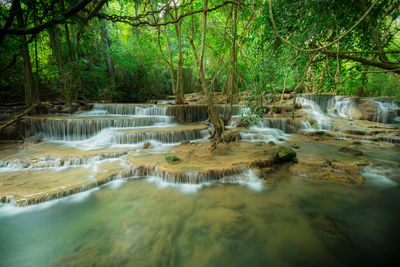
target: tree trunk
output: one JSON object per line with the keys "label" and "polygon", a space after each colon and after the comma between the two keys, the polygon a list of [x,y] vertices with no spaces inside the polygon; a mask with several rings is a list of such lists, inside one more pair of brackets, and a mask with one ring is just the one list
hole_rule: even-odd
{"label": "tree trunk", "polygon": [[[202,22],[202,33],[200,51],[200,58],[197,54],[196,49],[194,45],[193,38],[194,33],[192,28],[192,38],[190,41],[196,61],[199,75],[203,91],[205,96],[208,109],[209,118],[213,125],[215,130],[214,138],[220,139],[222,132],[225,130],[223,121],[219,116],[215,106],[213,102],[213,95],[210,94],[206,79],[205,77],[203,65],[204,65],[204,58],[205,40],[207,24],[207,12],[204,12]],[[204,10],[207,10],[208,0],[204,0]]]}
{"label": "tree trunk", "polygon": [[232,51],[231,59],[232,69],[232,73],[231,77],[232,79],[231,83],[229,99],[230,107],[230,112],[229,117],[233,116],[232,115],[232,109],[233,97],[237,92],[237,54],[236,49],[237,29],[237,18],[238,6],[234,4],[233,17],[233,30]]}
{"label": "tree trunk", "polygon": [[[74,62],[73,58],[72,49],[69,32],[69,28],[67,23],[64,23],[64,27],[68,46],[70,63],[71,67],[71,83],[68,87],[67,75],[65,73],[64,78],[64,90],[66,93],[66,101],[71,113],[73,112],[72,99],[72,90],[71,86],[75,79],[73,62]],[[61,7],[63,12],[65,11],[64,2],[64,0],[61,0]]]}
{"label": "tree trunk", "polygon": [[181,34],[181,22],[179,22],[174,25],[176,33],[178,45],[178,53],[179,57],[178,61],[177,70],[176,93],[175,97],[176,101],[176,104],[181,104],[184,102],[183,73],[182,51]]}
{"label": "tree trunk", "polygon": [[[34,84],[33,79],[32,66],[27,39],[25,35],[21,35],[20,37],[21,41],[21,50],[24,63],[24,73],[25,95],[25,102],[27,106],[31,106],[34,102],[38,100],[34,93]],[[17,4],[18,5],[17,10],[17,23],[19,28],[24,28],[25,26],[21,6],[19,0]]]}
{"label": "tree trunk", "polygon": [[78,85],[75,89],[74,95],[75,103],[76,101],[77,103],[80,92],[82,92],[82,83],[80,69],[80,34],[78,31],[76,34],[76,57],[77,71],[77,75]]}

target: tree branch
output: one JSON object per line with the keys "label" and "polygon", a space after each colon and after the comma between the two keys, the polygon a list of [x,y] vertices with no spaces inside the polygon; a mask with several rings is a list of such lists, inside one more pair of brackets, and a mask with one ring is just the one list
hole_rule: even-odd
{"label": "tree branch", "polygon": [[351,75],[339,83],[342,84],[348,80],[354,77],[362,74],[379,73],[384,73],[400,71],[400,67],[399,69],[389,70],[376,70],[368,71],[364,71]]}
{"label": "tree branch", "polygon": [[393,71],[398,74],[400,74],[400,70],[398,70],[399,66],[392,64],[383,63],[366,59],[352,56],[349,55],[339,54],[333,51],[332,52],[322,51],[320,51],[329,57],[340,57],[338,58],[345,59],[354,61],[364,64],[362,65],[373,66],[381,69]]}
{"label": "tree branch", "polygon": [[58,17],[52,19],[44,23],[43,23],[31,28],[1,28],[0,31],[0,40],[1,42],[5,35],[20,35],[37,34],[46,29],[65,22],[68,19],[83,9],[86,5],[92,1],[93,0],[82,0],[68,10],[62,15]]}
{"label": "tree branch", "polygon": [[212,8],[203,9],[190,12],[189,13],[181,14],[177,19],[160,23],[147,21],[131,22],[134,21],[138,21],[144,15],[140,15],[137,17],[124,16],[110,15],[101,13],[97,14],[97,18],[109,20],[113,22],[117,22],[124,23],[128,24],[134,27],[143,26],[145,25],[154,27],[165,26],[170,24],[174,24],[178,23],[184,18],[195,14],[207,12],[211,12],[223,7],[229,4],[238,5],[246,5],[244,4],[240,4],[234,1],[227,1]]}
{"label": "tree branch", "polygon": [[302,52],[312,52],[321,51],[326,48],[330,46],[331,46],[339,41],[347,35],[363,21],[367,16],[372,9],[376,4],[379,0],[374,0],[374,1],[371,6],[357,22],[349,29],[341,35],[335,40],[321,47],[320,47],[313,49],[303,49],[296,46],[285,39],[277,32],[277,28],[273,17],[271,0],[269,0],[269,8],[270,18],[273,28],[274,33],[281,41],[295,49]]}

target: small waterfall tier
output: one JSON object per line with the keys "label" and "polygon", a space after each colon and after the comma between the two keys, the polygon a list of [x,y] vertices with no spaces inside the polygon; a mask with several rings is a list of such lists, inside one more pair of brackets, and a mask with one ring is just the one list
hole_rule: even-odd
{"label": "small waterfall tier", "polygon": [[26,132],[27,136],[38,135],[46,139],[55,140],[73,141],[80,140],[84,140],[94,136],[103,130],[109,128],[145,127],[160,127],[170,125],[173,121],[172,117],[164,116],[132,117],[123,117],[109,116],[105,117],[61,116],[49,116],[41,117],[28,117],[26,120]]}
{"label": "small waterfall tier", "polygon": [[258,129],[263,129],[267,128],[278,129],[285,133],[289,134],[293,134],[296,133],[296,126],[294,122],[291,118],[260,118],[262,119],[258,119],[254,122],[252,122],[250,128],[255,130]]}
{"label": "small waterfall tier", "polygon": [[[305,94],[300,97],[298,97],[297,102],[301,104],[306,113],[317,123],[308,129],[324,130],[331,130],[331,117],[345,118],[359,120],[368,120],[387,124],[394,123],[398,123],[400,120],[400,108],[397,102],[391,98],[368,98],[358,97],[336,96],[329,94],[323,94],[319,95],[311,94]],[[311,125],[304,122],[303,125],[307,127]]]}
{"label": "small waterfall tier", "polygon": [[[142,117],[147,116],[170,116],[175,118],[179,123],[191,123],[204,121],[208,119],[208,110],[207,105],[203,104],[189,105],[185,104],[181,105],[162,105],[140,104],[94,104],[93,110],[80,114],[80,116],[103,116],[107,115],[116,116],[138,116]],[[227,117],[231,111],[230,105],[216,105],[217,112],[223,117]],[[239,105],[232,105],[232,116],[239,117],[247,110],[245,108]]]}
{"label": "small waterfall tier", "polygon": [[126,115],[147,116],[165,116],[167,112],[168,106],[160,105],[133,104],[94,104],[93,108],[94,109],[86,113],[82,113],[83,116],[92,115]]}
{"label": "small waterfall tier", "polygon": [[292,120],[288,118],[261,118],[263,119],[258,119],[251,123],[249,129],[244,131],[240,131],[240,136],[241,140],[248,141],[268,141],[279,142],[285,139],[287,134],[291,134],[296,132],[296,126]]}
{"label": "small waterfall tier", "polygon": [[136,129],[123,129],[111,130],[107,133],[108,141],[104,140],[106,143],[107,141],[113,144],[135,144],[144,142],[149,141],[156,141],[168,144],[177,143],[185,141],[192,141],[206,138],[208,135],[208,125],[201,124],[199,125],[181,125],[172,127],[160,128]]}
{"label": "small waterfall tier", "polygon": [[400,108],[398,104],[393,99],[383,98],[375,98],[374,101],[376,105],[377,109],[377,121],[379,122],[388,124],[389,123],[399,123],[400,121]]}

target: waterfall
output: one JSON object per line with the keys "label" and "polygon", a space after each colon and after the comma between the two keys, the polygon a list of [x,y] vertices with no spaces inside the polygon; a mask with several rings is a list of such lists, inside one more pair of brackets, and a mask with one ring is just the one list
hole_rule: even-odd
{"label": "waterfall", "polygon": [[259,119],[252,123],[250,129],[262,131],[262,130],[267,128],[278,129],[285,133],[287,133],[292,134],[296,132],[296,127],[292,120],[291,119],[281,118],[261,118],[263,119]]}
{"label": "waterfall", "polygon": [[397,121],[399,121],[399,116],[398,110],[399,112],[399,107],[395,102],[394,100],[375,99],[374,101],[376,105],[377,109],[377,121],[383,123],[392,123],[392,120]]}
{"label": "waterfall", "polygon": [[332,115],[333,116],[337,116],[345,118],[349,118],[352,119],[354,115],[353,115],[356,108],[356,104],[354,100],[352,98],[341,96],[335,96],[334,101],[333,108],[331,104],[328,107],[328,114]]}
{"label": "waterfall", "polygon": [[104,112],[108,115],[125,115],[148,116],[165,116],[167,111],[167,106],[148,105],[148,106],[144,105],[130,104],[94,104],[93,110],[86,113],[82,113],[83,116],[92,115],[96,114],[99,115],[105,115]]}
{"label": "waterfall", "polygon": [[[325,113],[319,104],[312,100],[313,98],[309,96],[311,95],[305,95],[308,97],[299,97],[297,98],[297,102],[301,104],[306,113],[308,113],[311,117],[316,123],[316,124],[313,128],[319,130],[331,130],[331,120]],[[326,111],[328,110],[328,107],[332,106],[332,101],[333,97],[328,97],[330,98],[321,98],[324,100],[328,99],[327,102],[322,101],[319,101]]]}
{"label": "waterfall", "polygon": [[90,118],[92,119],[84,118],[81,119],[77,118],[71,118],[47,117],[43,118],[39,117],[32,117],[28,119],[27,126],[27,136],[38,135],[49,140],[58,140],[69,141],[84,140],[94,136],[103,130],[109,128],[148,127],[157,125],[162,126],[171,125],[172,119],[166,116],[161,117],[157,117],[132,118]]}
{"label": "waterfall", "polygon": [[[229,115],[230,111],[230,105],[216,105],[217,113],[218,111],[219,116],[223,117],[227,117]],[[242,106],[238,105],[232,105],[232,113],[231,115],[236,117],[242,115],[242,110],[243,110]]]}
{"label": "waterfall", "polygon": [[172,131],[162,131],[152,132],[150,131],[146,132],[142,131],[138,132],[131,132],[124,130],[113,131],[110,136],[110,144],[134,144],[141,143],[147,141],[157,141],[168,144],[174,143],[178,143],[184,141],[191,141],[204,138],[205,136],[203,129],[177,130],[170,129]]}

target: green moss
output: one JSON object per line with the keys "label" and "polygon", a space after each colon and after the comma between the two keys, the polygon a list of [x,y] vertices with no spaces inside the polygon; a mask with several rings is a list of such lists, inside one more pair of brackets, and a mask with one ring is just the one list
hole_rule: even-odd
{"label": "green moss", "polygon": [[296,152],[292,149],[288,147],[283,146],[279,146],[277,150],[278,156],[280,161],[285,161],[290,160],[296,157]]}
{"label": "green moss", "polygon": [[165,161],[169,163],[176,163],[181,161],[181,159],[175,156],[171,155],[167,155],[169,154],[165,155]]}

